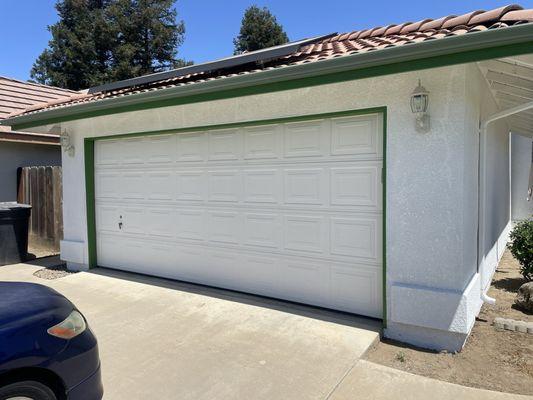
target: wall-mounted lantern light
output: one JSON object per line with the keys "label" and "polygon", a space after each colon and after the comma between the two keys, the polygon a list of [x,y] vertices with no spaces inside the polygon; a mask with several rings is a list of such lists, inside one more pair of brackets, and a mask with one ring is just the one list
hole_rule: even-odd
{"label": "wall-mounted lantern light", "polygon": [[75,153],[75,148],[73,144],[71,143],[71,139],[67,132],[63,131],[60,136],[60,142],[61,146],[66,153],[71,157],[73,157]]}
{"label": "wall-mounted lantern light", "polygon": [[425,133],[429,131],[430,127],[430,118],[427,112],[429,104],[429,93],[421,84],[419,79],[418,85],[414,90],[411,95],[410,102],[411,110],[416,116],[415,123],[415,127],[418,132]]}

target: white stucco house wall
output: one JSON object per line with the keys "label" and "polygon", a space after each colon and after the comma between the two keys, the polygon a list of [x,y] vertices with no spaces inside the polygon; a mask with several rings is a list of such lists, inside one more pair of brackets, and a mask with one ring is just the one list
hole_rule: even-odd
{"label": "white stucco house wall", "polygon": [[531,137],[521,135],[513,132],[511,135],[511,217],[513,221],[519,221],[533,217],[533,198],[528,198],[528,190],[532,184],[530,177],[531,171],[523,167],[532,161],[533,141]]}
{"label": "white stucco house wall", "polygon": [[[532,163],[529,156],[511,145],[510,131],[528,138],[533,134],[533,94],[515,82],[533,82],[533,12],[514,5],[500,9],[316,38],[208,64],[94,88],[75,101],[39,107],[8,119],[18,130],[31,129],[43,132],[62,132],[64,139],[63,165],[64,237],[60,254],[72,269],[108,267],[211,285],[320,306],[382,319],[386,337],[433,349],[461,350],[484,301],[494,270],[504,250],[511,227],[515,179]],[[419,131],[410,101],[419,80],[429,93],[429,125]]]}

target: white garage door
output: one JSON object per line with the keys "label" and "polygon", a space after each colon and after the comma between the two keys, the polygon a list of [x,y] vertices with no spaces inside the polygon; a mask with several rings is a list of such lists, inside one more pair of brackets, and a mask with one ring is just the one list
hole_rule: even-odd
{"label": "white garage door", "polygon": [[382,115],[363,115],[151,136],[98,140],[95,146],[95,175],[97,254],[98,265],[243,291],[377,317],[382,315]]}

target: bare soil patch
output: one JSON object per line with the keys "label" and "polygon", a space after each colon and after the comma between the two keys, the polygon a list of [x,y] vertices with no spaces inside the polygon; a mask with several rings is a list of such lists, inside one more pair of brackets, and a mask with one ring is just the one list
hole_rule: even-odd
{"label": "bare soil patch", "polygon": [[28,244],[28,260],[36,259],[53,256],[59,254],[59,251],[51,246],[45,244],[37,243],[31,240]]}
{"label": "bare soil patch", "polygon": [[471,387],[533,396],[533,335],[507,331],[496,331],[492,325],[494,318],[499,317],[525,321],[533,321],[533,315],[524,312],[513,305],[517,290],[524,281],[519,273],[519,263],[506,251],[494,276],[489,295],[497,299],[497,304],[493,306],[484,305],[463,351],[454,354],[435,352],[384,339],[367,354],[367,360],[416,374]]}

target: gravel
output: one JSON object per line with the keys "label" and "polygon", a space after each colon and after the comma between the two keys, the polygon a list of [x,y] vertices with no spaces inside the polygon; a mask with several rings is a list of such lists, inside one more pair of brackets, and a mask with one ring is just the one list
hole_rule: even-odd
{"label": "gravel", "polygon": [[40,278],[48,280],[52,280],[64,277],[78,272],[72,271],[67,270],[65,263],[58,265],[40,269],[40,270],[36,271],[33,275]]}

